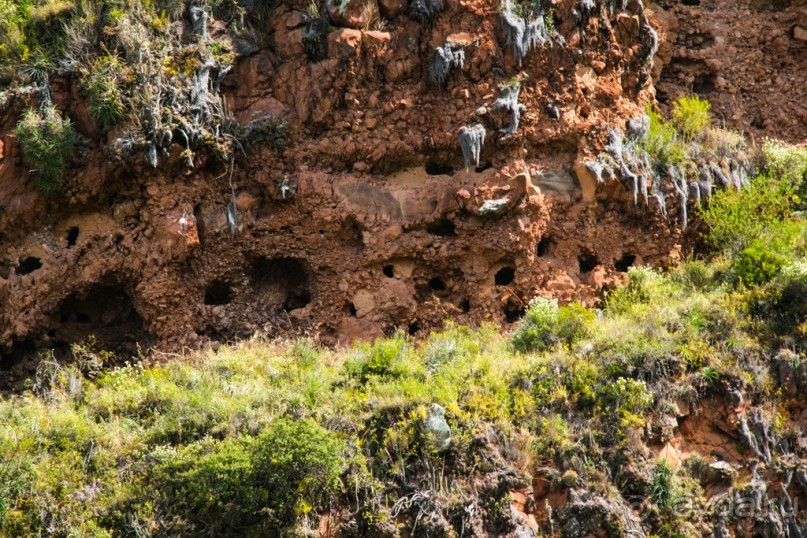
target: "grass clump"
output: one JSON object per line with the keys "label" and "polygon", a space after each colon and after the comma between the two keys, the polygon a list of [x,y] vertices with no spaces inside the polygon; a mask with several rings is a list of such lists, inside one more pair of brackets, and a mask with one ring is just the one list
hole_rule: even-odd
{"label": "grass clump", "polygon": [[711,105],[708,101],[695,96],[684,96],[677,100],[673,105],[672,118],[673,123],[686,140],[692,140],[711,126],[711,117],[710,115]]}
{"label": "grass clump", "polygon": [[19,142],[24,162],[30,167],[37,180],[37,185],[42,191],[50,193],[58,190],[69,159],[73,154],[76,142],[76,134],[69,119],[63,117],[55,106],[48,104],[39,110],[29,109],[24,112],[15,129],[15,134]]}

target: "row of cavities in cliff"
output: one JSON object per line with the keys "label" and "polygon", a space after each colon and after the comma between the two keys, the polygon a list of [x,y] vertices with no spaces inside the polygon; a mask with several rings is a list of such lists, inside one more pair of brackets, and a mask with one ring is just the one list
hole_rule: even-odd
{"label": "row of cavities in cliff", "polygon": [[[167,148],[133,154],[122,165],[104,157],[120,133],[97,131],[71,78],[51,79],[54,102],[70,116],[86,141],[86,157],[75,165],[57,198],[37,194],[9,134],[4,137],[8,153],[0,169],[3,189],[0,331],[8,365],[34,350],[95,336],[101,345],[131,351],[137,340],[172,347],[253,335],[311,329],[332,342],[374,336],[402,327],[416,334],[451,316],[467,322],[516,320],[530,297],[546,293],[564,300],[590,300],[634,263],[664,264],[676,250],[680,231],[653,212],[632,206],[632,194],[617,181],[598,185],[585,170],[605,143],[607,129],[640,114],[643,101],[653,98],[652,78],[661,68],[653,59],[658,43],[651,10],[639,2],[583,1],[497,6],[489,2],[378,4],[388,21],[374,30],[351,29],[366,24],[349,17],[375,13],[374,3],[327,4],[319,16],[302,5],[276,5],[262,21],[270,46],[248,47],[229,72],[206,80],[205,93],[223,95],[229,114],[244,127],[279,124],[273,118],[284,118],[284,144],[277,149],[261,139],[221,164],[199,149],[190,169],[179,135]],[[206,19],[209,39],[228,31],[210,16]],[[4,116],[17,116],[26,102],[17,97]]]}

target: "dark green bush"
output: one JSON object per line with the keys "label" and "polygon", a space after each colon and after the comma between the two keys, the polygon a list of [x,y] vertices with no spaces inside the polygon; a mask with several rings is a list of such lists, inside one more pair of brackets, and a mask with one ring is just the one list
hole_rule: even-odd
{"label": "dark green bush", "polygon": [[338,488],[340,475],[346,467],[342,455],[345,449],[344,443],[312,420],[275,419],[258,437],[233,439],[220,442],[209,440],[198,442],[181,451],[170,451],[166,456],[157,451],[156,457],[163,460],[154,471],[151,482],[159,492],[160,509],[177,517],[170,523],[173,533],[213,536],[256,533],[261,535],[293,525],[299,516],[321,506]]}
{"label": "dark green bush", "polygon": [[167,513],[179,516],[177,520],[172,522],[173,532],[212,535],[219,533],[231,533],[237,529],[248,528],[258,525],[261,520],[260,510],[266,503],[266,492],[256,487],[250,448],[252,440],[229,440],[222,442],[205,441],[193,444],[183,451],[173,454],[156,469],[152,482],[159,491],[161,508]]}
{"label": "dark green bush", "polygon": [[255,440],[252,449],[255,482],[265,488],[268,493],[268,506],[277,520],[284,524],[292,524],[297,514],[308,513],[313,507],[321,506],[339,486],[339,477],[345,467],[343,456],[345,443],[310,419],[294,420],[284,418],[277,420]]}
{"label": "dark green bush", "polygon": [[768,327],[777,335],[789,338],[795,338],[800,342],[804,342],[807,335],[807,266],[802,260],[784,267],[777,276],[763,290],[755,290],[751,295],[751,311],[764,325]]}
{"label": "dark green bush", "polygon": [[783,266],[794,260],[798,254],[797,241],[800,241],[803,234],[803,228],[802,223],[787,221],[773,225],[770,229],[763,231],[759,238],[751,240],[747,247],[738,253],[734,258],[732,264],[732,273],[736,279],[746,285],[761,285],[767,283],[777,275]]}
{"label": "dark green bush", "polygon": [[767,228],[789,217],[792,212],[797,186],[790,182],[780,178],[763,175],[753,179],[748,187],[738,192],[731,189],[721,190],[714,193],[710,203],[701,209],[701,216],[709,228],[707,239],[716,248],[734,253],[744,249]]}
{"label": "dark green bush", "polygon": [[30,109],[25,112],[17,125],[15,132],[21,148],[24,161],[36,174],[38,187],[45,192],[53,192],[58,190],[67,165],[67,160],[72,156],[76,140],[76,136],[69,118],[63,118],[55,106],[49,105],[38,111]]}

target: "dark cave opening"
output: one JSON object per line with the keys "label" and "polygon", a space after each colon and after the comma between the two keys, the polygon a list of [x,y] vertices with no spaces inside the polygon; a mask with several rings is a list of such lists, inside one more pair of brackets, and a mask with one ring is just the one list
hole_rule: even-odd
{"label": "dark cave opening", "polygon": [[67,242],[67,246],[70,247],[75,246],[79,236],[80,230],[78,226],[74,226],[69,229],[66,238]]}
{"label": "dark cave opening", "polygon": [[217,306],[229,304],[232,300],[232,290],[230,285],[226,282],[217,280],[210,284],[205,291],[204,302],[205,305],[210,305]]}
{"label": "dark cave opening", "polygon": [[447,164],[434,161],[431,161],[425,164],[425,170],[428,175],[447,175],[452,176],[455,174],[455,170],[452,166]]}
{"label": "dark cave opening", "polygon": [[633,265],[636,259],[636,256],[631,254],[624,254],[621,258],[614,263],[615,269],[619,272],[627,272],[629,268]]}
{"label": "dark cave opening", "polygon": [[456,236],[456,228],[454,223],[447,219],[442,219],[431,223],[427,226],[427,230],[430,234],[442,237],[452,237]]}
{"label": "dark cave opening", "polygon": [[544,257],[548,254],[551,241],[548,236],[543,236],[539,242],[536,248],[536,255],[539,257]]}
{"label": "dark cave opening", "polygon": [[112,351],[116,353],[131,354],[137,352],[138,345],[145,349],[153,342],[153,338],[145,329],[145,322],[135,308],[131,297],[120,285],[110,284],[95,284],[87,292],[70,294],[60,305],[58,315],[58,324],[50,333],[53,346],[84,342],[90,337],[94,337],[97,349]]}
{"label": "dark cave opening", "polygon": [[475,173],[481,173],[493,167],[492,162],[488,161],[486,161],[479,166],[475,167]]}
{"label": "dark cave opening", "polygon": [[593,254],[583,253],[578,257],[579,269],[580,273],[589,273],[596,267],[600,264],[599,260]]}
{"label": "dark cave opening", "polygon": [[26,275],[31,273],[41,268],[42,267],[42,263],[40,259],[33,256],[29,256],[21,260],[19,264],[15,270],[15,274],[20,275]]}
{"label": "dark cave opening", "polygon": [[716,88],[716,75],[712,74],[701,74],[695,77],[693,84],[693,92],[697,94],[707,94],[713,92]]}
{"label": "dark cave opening", "polygon": [[438,277],[433,277],[429,282],[429,288],[434,291],[443,291],[446,289],[446,285],[444,281]]}
{"label": "dark cave opening", "polygon": [[518,302],[511,298],[506,301],[503,307],[503,312],[505,319],[506,323],[514,323],[518,321],[524,317],[525,313],[525,308]]}
{"label": "dark cave opening", "polygon": [[259,300],[264,301],[275,313],[286,312],[307,306],[312,300],[309,279],[309,272],[306,261],[297,258],[285,257],[273,259],[262,257],[253,261],[250,273],[251,279]]}
{"label": "dark cave opening", "polygon": [[505,266],[500,269],[495,273],[494,277],[494,281],[495,285],[500,286],[506,286],[512,283],[514,279],[515,275],[515,269],[509,266]]}
{"label": "dark cave opening", "polygon": [[394,266],[390,264],[383,266],[382,271],[385,276],[389,278],[393,278],[394,276]]}

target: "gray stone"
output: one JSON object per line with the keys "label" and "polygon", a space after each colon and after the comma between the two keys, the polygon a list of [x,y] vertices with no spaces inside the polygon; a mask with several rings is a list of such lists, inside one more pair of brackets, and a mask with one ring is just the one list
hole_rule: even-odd
{"label": "gray stone", "polygon": [[482,216],[493,216],[503,214],[506,210],[509,203],[509,199],[503,198],[504,199],[487,200],[479,207],[479,214]]}
{"label": "gray stone", "polygon": [[445,418],[445,410],[437,403],[431,405],[426,419],[424,423],[424,431],[426,439],[433,449],[439,451],[443,451],[449,448],[451,444],[451,434],[449,426]]}

